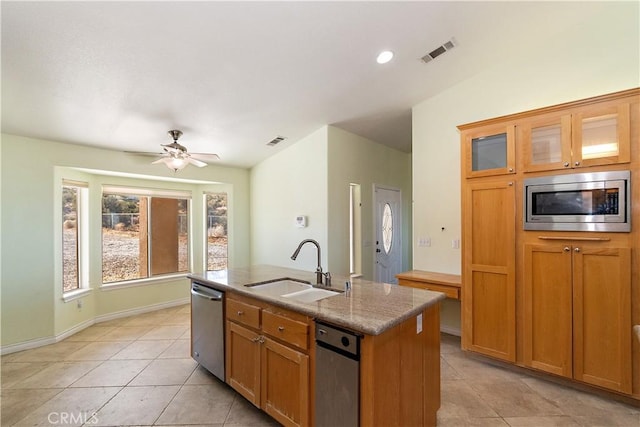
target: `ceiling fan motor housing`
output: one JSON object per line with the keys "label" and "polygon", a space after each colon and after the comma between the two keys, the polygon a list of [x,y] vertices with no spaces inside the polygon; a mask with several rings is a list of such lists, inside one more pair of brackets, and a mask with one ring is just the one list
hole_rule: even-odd
{"label": "ceiling fan motor housing", "polygon": [[176,143],[179,138],[180,138],[183,133],[182,131],[178,130],[171,130],[167,132]]}

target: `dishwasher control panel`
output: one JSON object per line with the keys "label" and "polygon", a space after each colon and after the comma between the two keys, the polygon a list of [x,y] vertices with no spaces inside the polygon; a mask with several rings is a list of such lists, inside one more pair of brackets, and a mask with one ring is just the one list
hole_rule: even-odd
{"label": "dishwasher control panel", "polygon": [[321,346],[344,353],[346,353],[352,357],[359,358],[360,350],[359,345],[360,339],[358,335],[352,332],[321,322],[316,322],[316,343]]}

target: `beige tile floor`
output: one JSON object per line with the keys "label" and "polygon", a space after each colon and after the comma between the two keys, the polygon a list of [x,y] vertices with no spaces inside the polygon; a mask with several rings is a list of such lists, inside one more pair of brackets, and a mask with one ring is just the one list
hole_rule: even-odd
{"label": "beige tile floor", "polygon": [[[1,362],[1,426],[31,426],[50,425],[123,426],[176,425],[203,426],[275,426],[275,422],[195,363],[189,356],[189,330],[190,314],[188,305],[97,324],[56,344],[3,356]],[[588,393],[578,391],[530,376],[493,366],[462,354],[458,337],[442,335],[442,406],[438,413],[438,426],[619,426],[640,427],[640,409]]]}

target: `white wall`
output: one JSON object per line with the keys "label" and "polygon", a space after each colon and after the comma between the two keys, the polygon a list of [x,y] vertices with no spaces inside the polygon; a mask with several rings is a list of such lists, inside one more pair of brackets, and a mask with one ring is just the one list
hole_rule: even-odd
{"label": "white wall", "polygon": [[[413,268],[417,269],[457,274],[461,272],[461,252],[451,248],[451,239],[460,236],[460,161],[458,125],[640,86],[640,62],[639,5],[636,1],[612,4],[594,20],[582,22],[578,27],[571,27],[553,39],[552,44],[547,43],[496,64],[493,68],[455,86],[413,107],[413,187],[414,191]],[[459,303],[446,301],[442,313],[442,323],[445,329],[460,329]],[[423,236],[431,236],[432,247],[416,247],[417,239]]]}
{"label": "white wall", "polygon": [[[311,271],[315,270],[317,259],[314,247],[304,247],[295,262],[289,258],[302,239],[309,238],[317,240],[322,247],[322,268],[335,274],[349,274],[349,214],[349,184],[353,182],[362,185],[362,240],[369,243],[369,247],[363,247],[363,275],[372,279],[373,271],[373,209],[372,204],[373,184],[383,184],[401,189],[404,197],[403,232],[406,247],[404,253],[405,266],[409,264],[410,196],[410,155],[400,152],[331,126],[326,126],[315,132],[255,166],[251,171],[251,202],[252,216],[251,220],[252,262],[256,264],[270,264]],[[309,225],[305,228],[295,228],[294,221],[295,215],[307,215]]]}
{"label": "white wall", "polygon": [[[77,326],[92,322],[95,318],[152,305],[188,299],[188,280],[182,279],[147,285],[107,291],[99,288],[101,281],[101,222],[94,220],[90,225],[90,284],[95,290],[83,299],[83,308],[78,310],[75,300],[67,303],[62,300],[61,267],[61,178],[74,178],[89,182],[90,217],[99,216],[101,207],[101,187],[103,183],[192,190],[193,198],[193,243],[194,263],[198,269],[202,267],[204,239],[203,206],[200,196],[203,191],[221,188],[228,190],[230,194],[230,265],[246,265],[250,262],[249,245],[249,170],[211,165],[205,168],[187,168],[177,175],[182,179],[196,180],[202,184],[165,181],[177,176],[160,165],[149,165],[152,159],[127,155],[119,152],[2,134],[1,151],[1,241],[2,346],[17,345],[31,341],[54,339]],[[139,174],[140,178],[125,178],[77,171],[79,167],[97,170]],[[226,183],[219,186],[213,182]]]}
{"label": "white wall", "polygon": [[[254,264],[266,264],[315,271],[317,260],[317,254],[313,245],[305,245],[295,262],[289,258],[302,240],[308,238],[317,240],[323,251],[321,260],[323,268],[327,270],[327,225],[328,217],[327,194],[327,126],[318,130],[260,163],[251,169],[251,259]],[[297,215],[307,215],[307,228],[297,228],[294,221]]]}

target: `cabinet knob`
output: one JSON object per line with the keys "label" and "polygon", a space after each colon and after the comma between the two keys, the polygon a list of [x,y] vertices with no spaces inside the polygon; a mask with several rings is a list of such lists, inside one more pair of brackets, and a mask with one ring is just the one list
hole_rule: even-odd
{"label": "cabinet knob", "polygon": [[285,328],[282,326],[278,326],[278,331],[282,332],[282,330],[283,332]]}
{"label": "cabinet knob", "polygon": [[568,252],[570,251],[570,248],[567,246],[566,245],[563,249],[563,251]]}
{"label": "cabinet knob", "polygon": [[262,338],[261,336],[257,336],[251,340],[253,341],[251,342],[261,342],[261,338]]}
{"label": "cabinet knob", "polygon": [[513,172],[515,170],[512,168],[508,168],[509,173],[510,172]]}
{"label": "cabinet knob", "polygon": [[570,165],[570,163],[568,162],[564,162],[563,165],[565,167],[569,167]]}
{"label": "cabinet knob", "polygon": [[508,186],[513,186],[513,182],[511,180],[509,183],[508,181]]}
{"label": "cabinet knob", "polygon": [[580,166],[580,161],[577,161],[573,164],[576,166]]}
{"label": "cabinet knob", "polygon": [[578,253],[579,251],[580,253],[580,249],[581,248],[578,247],[574,248],[574,252]]}
{"label": "cabinet knob", "polygon": [[238,311],[237,314],[239,316],[243,315],[244,314],[243,311]]}

